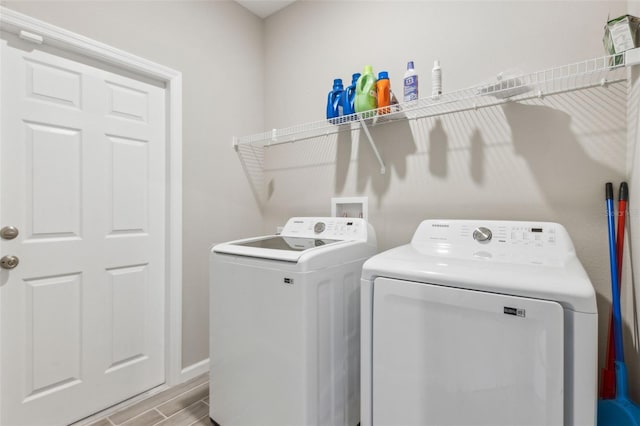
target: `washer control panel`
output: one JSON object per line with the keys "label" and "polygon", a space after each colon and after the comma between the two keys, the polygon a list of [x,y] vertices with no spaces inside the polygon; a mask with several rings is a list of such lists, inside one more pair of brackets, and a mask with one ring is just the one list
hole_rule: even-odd
{"label": "washer control panel", "polygon": [[314,217],[298,217],[289,219],[281,233],[282,236],[288,236],[343,240],[367,240],[368,226],[364,219],[356,218],[347,218],[325,217],[318,218]]}

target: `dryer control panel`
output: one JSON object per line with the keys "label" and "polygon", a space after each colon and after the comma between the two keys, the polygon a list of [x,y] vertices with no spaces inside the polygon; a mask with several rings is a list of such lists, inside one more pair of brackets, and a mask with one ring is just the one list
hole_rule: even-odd
{"label": "dryer control panel", "polygon": [[342,240],[365,241],[370,238],[369,233],[369,226],[364,219],[354,218],[318,217],[298,217],[289,219],[281,233],[282,236],[286,236],[310,238],[321,238]]}
{"label": "dryer control panel", "polygon": [[476,227],[472,232],[468,225],[462,225],[459,231],[460,238],[467,240],[470,233],[474,241],[485,244],[490,242],[529,246],[540,247],[556,246],[556,224],[547,223],[543,224],[538,223],[532,224],[515,223],[511,225],[503,225],[497,224],[492,226],[488,224]]}
{"label": "dryer control panel", "polygon": [[561,261],[575,252],[570,239],[564,227],[560,224],[547,222],[496,221],[471,220],[426,220],[421,223],[413,236],[412,245],[424,252],[440,253],[444,255],[462,258],[502,259],[512,261],[516,259],[536,259],[534,263],[539,262],[545,263]]}
{"label": "dryer control panel", "polygon": [[558,233],[559,228],[563,229],[561,225],[555,223],[543,222],[476,221],[450,220],[428,220],[421,223],[413,237],[412,242],[417,243],[425,243],[429,242],[440,243],[446,242],[459,245],[501,245],[505,244],[538,247],[555,247],[558,243],[558,237],[562,238],[563,233]]}

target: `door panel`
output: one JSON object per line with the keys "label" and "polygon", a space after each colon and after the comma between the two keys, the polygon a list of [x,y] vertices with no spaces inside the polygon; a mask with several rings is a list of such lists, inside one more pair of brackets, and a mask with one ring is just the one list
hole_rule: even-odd
{"label": "door panel", "polygon": [[15,425],[67,424],[147,390],[164,382],[165,208],[165,93],[163,87],[108,71],[71,54],[59,52],[52,47],[30,45],[2,31],[1,47],[2,63],[2,131],[0,141],[0,226],[12,225],[21,231],[15,240],[0,240],[1,255],[17,255],[21,261],[14,270],[0,270],[0,359],[1,391],[0,424]]}
{"label": "door panel", "polygon": [[82,135],[80,130],[35,123],[25,123],[27,128],[25,168],[28,172],[26,187],[28,208],[27,225],[30,230],[29,234],[32,239],[52,237],[80,237],[80,221],[82,176],[81,175],[81,157]]}
{"label": "door panel", "polygon": [[133,233],[147,232],[147,216],[148,210],[147,206],[148,192],[148,162],[149,150],[148,141],[138,140],[122,137],[108,136],[112,159],[110,168],[112,201],[110,206],[111,216],[111,234]]}
{"label": "door panel", "polygon": [[563,425],[563,309],[558,303],[384,278],[377,278],[374,283],[373,322],[373,425],[463,425],[468,424],[492,426],[539,425]]}
{"label": "door panel", "polygon": [[50,102],[80,109],[81,89],[81,74],[77,72],[57,66],[51,64],[34,61],[29,59],[25,59],[27,78],[27,96],[47,102]]}
{"label": "door panel", "polygon": [[108,371],[145,360],[148,356],[145,349],[145,334],[146,298],[148,291],[147,264],[137,266],[112,269],[108,271],[110,275],[111,298],[110,302],[112,315],[111,316],[112,342],[111,363]]}
{"label": "door panel", "polygon": [[135,121],[147,122],[147,107],[149,100],[148,93],[129,86],[123,85],[110,81],[107,82],[109,91],[110,101],[109,115]]}
{"label": "door panel", "polygon": [[82,326],[81,309],[81,294],[82,278],[80,274],[72,274],[64,276],[39,278],[26,280],[24,284],[27,296],[24,323],[26,331],[26,385],[24,398],[35,399],[57,390],[79,384],[81,376],[81,334]]}

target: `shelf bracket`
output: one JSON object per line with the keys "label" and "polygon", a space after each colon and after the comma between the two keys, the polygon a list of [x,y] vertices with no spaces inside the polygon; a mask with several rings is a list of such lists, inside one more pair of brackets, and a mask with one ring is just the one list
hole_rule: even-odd
{"label": "shelf bracket", "polygon": [[368,128],[362,116],[360,114],[359,118],[360,124],[366,135],[370,145],[380,165],[380,174],[386,174],[386,169],[385,165],[375,144]]}

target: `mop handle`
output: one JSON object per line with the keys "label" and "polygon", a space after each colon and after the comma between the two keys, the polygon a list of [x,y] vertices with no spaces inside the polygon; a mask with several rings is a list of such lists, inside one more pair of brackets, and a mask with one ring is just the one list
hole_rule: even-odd
{"label": "mop handle", "polygon": [[[617,216],[618,220],[617,224],[616,243],[616,248],[617,264],[619,296],[621,300],[622,273],[622,269],[624,246],[625,234],[626,214],[628,198],[628,186],[626,182],[622,182],[619,187],[618,200],[618,211]],[[614,363],[615,358],[614,341],[613,316],[613,311],[611,309],[609,323],[609,335],[607,349],[607,368],[613,371],[615,370]]]}
{"label": "mop handle", "polygon": [[606,183],[606,204],[608,224],[609,242],[609,251],[611,274],[611,279],[614,331],[615,355],[615,361],[624,362],[623,343],[622,336],[621,310],[618,283],[617,258],[616,254],[614,210],[613,203],[613,185],[610,183]]}
{"label": "mop handle", "polygon": [[619,187],[618,200],[618,211],[617,215],[618,219],[617,227],[616,240],[617,269],[618,275],[618,288],[620,288],[622,284],[621,280],[622,278],[622,269],[624,246],[625,234],[626,214],[628,198],[628,186],[626,182],[622,182]]}

